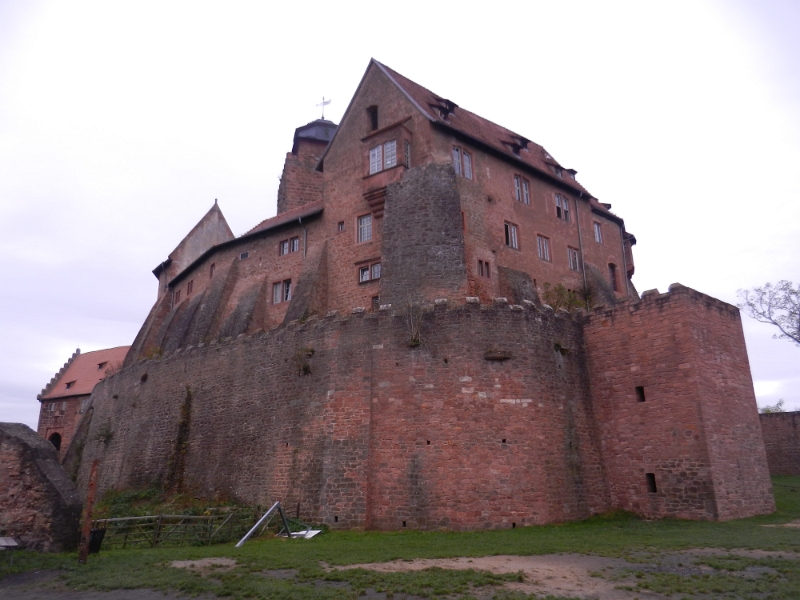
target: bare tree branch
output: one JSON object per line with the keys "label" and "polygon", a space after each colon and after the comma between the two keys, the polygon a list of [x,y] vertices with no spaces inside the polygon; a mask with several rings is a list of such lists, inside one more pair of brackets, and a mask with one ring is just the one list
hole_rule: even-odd
{"label": "bare tree branch", "polygon": [[738,295],[742,302],[737,306],[751,317],[760,322],[771,324],[777,327],[781,333],[772,337],[776,339],[789,339],[800,347],[800,284],[795,288],[790,281],[782,280],[775,284],[767,283],[762,287],[757,287],[752,290],[738,290]]}

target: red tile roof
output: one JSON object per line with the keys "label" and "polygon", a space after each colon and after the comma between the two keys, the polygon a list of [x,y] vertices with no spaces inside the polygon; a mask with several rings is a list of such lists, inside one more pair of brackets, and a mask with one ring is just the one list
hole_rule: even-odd
{"label": "red tile roof", "polygon": [[67,364],[66,369],[58,374],[54,378],[38,398],[44,400],[81,395],[90,394],[97,383],[106,376],[106,371],[122,364],[130,346],[123,346],[75,355],[73,360]]}
{"label": "red tile roof", "polygon": [[[375,63],[422,112],[432,121],[455,130],[489,146],[512,160],[519,161],[551,178],[562,180],[564,185],[576,191],[589,195],[588,191],[569,175],[566,168],[562,167],[543,147],[512,131],[481,117],[446,100],[375,60]],[[448,102],[453,109],[444,119],[441,108],[446,107]],[[527,150],[521,149],[518,155],[513,152],[513,145],[524,146],[527,141]],[[550,166],[561,168],[563,172],[563,178],[558,178]]]}
{"label": "red tile roof", "polygon": [[312,202],[291,210],[286,211],[276,216],[263,221],[247,232],[241,237],[260,231],[266,230],[280,225],[285,224],[304,217],[310,216],[319,212],[323,209],[323,201]]}

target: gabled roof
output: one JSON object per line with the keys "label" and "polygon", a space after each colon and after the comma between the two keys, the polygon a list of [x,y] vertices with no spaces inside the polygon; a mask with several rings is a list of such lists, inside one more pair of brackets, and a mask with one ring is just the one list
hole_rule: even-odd
{"label": "gabled roof", "polygon": [[[522,163],[576,191],[589,195],[588,191],[569,175],[569,170],[561,166],[542,146],[531,141],[525,137],[469,111],[419,85],[388,67],[373,59],[374,63],[412,102],[431,121],[457,134],[461,134],[490,148],[513,161]],[[563,177],[558,177],[552,168],[562,169]]]}
{"label": "gabled roof", "polygon": [[[592,197],[589,192],[569,174],[577,171],[562,167],[543,147],[516,133],[460,107],[455,103],[434,93],[372,58],[358,87],[354,98],[363,84],[370,69],[374,67],[379,69],[418,110],[435,125],[452,132],[487,150],[535,171],[545,178],[556,184],[580,194]],[[598,203],[595,208],[610,218],[621,222],[621,219]],[[320,168],[338,133],[338,129],[317,166]],[[342,116],[341,123],[345,122],[350,105]],[[563,170],[561,178],[554,172],[554,168]]]}
{"label": "gabled roof", "polygon": [[41,400],[48,400],[90,394],[97,383],[105,378],[107,371],[122,364],[130,346],[112,348],[89,352],[81,354],[79,348],[64,367],[51,381],[38,397]]}
{"label": "gabled roof", "polygon": [[216,200],[209,210],[183,239],[169,255],[168,259],[154,269],[153,273],[156,277],[160,277],[161,272],[172,263],[176,261],[179,272],[184,270],[190,264],[212,247],[233,239],[234,235],[220,209]]}

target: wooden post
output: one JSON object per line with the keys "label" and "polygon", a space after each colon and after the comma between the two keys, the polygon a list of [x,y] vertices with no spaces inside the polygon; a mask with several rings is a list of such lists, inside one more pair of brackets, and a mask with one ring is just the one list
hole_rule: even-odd
{"label": "wooden post", "polygon": [[89,482],[81,536],[78,560],[79,564],[85,564],[87,560],[89,548],[89,544],[92,526],[92,522],[93,506],[95,501],[98,465],[98,461],[96,459],[92,464]]}

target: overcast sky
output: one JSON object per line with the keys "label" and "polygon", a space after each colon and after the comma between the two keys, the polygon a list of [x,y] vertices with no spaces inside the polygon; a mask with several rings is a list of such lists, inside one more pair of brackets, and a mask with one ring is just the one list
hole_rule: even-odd
{"label": "overcast sky", "polygon": [[[333,98],[325,116],[338,122],[372,56],[455,103],[541,143],[566,167],[577,169],[579,181],[623,218],[636,237],[634,282],[640,292],[679,282],[734,304],[737,290],[783,279],[800,282],[800,3],[795,0],[620,2],[608,0],[456,3],[294,2],[275,8],[264,2],[47,2],[0,0],[0,411],[0,420],[37,425],[39,403],[35,397],[76,348],[87,351],[131,343],[156,297],[157,281],[151,273],[217,199],[237,236],[276,212],[278,180],[295,128],[319,117],[320,98]],[[800,410],[800,347],[772,338],[773,330],[743,317],[758,404],[773,404],[782,397],[789,409]]]}

